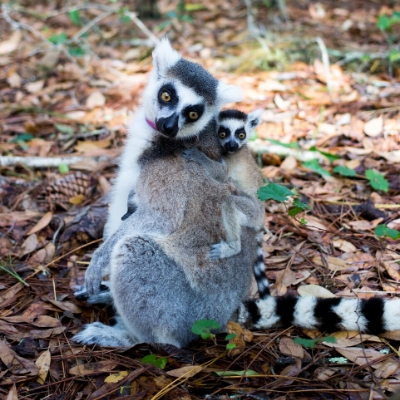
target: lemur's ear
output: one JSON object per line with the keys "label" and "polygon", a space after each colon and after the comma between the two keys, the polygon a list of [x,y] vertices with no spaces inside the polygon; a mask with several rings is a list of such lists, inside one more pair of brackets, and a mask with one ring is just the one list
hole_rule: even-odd
{"label": "lemur's ear", "polygon": [[247,123],[248,123],[251,130],[254,129],[260,124],[261,120],[261,115],[264,110],[262,109],[258,109],[254,111],[253,111],[248,115],[247,119]]}
{"label": "lemur's ear", "polygon": [[233,85],[228,85],[221,81],[219,81],[217,89],[217,102],[220,107],[225,104],[227,103],[231,103],[240,101],[244,98],[243,97],[242,91],[240,87]]}
{"label": "lemur's ear", "polygon": [[167,71],[181,59],[182,57],[177,51],[173,49],[167,37],[163,37],[160,42],[155,48],[152,54],[153,58],[153,63],[156,74],[158,78],[165,76]]}

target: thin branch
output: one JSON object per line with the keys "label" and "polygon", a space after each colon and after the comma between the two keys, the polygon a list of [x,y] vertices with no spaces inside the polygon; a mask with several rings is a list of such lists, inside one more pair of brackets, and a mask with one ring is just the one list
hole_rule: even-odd
{"label": "thin branch", "polygon": [[0,156],[0,167],[13,166],[20,164],[22,164],[32,168],[40,168],[57,167],[61,164],[71,165],[79,162],[88,161],[102,162],[112,160],[110,159],[115,159],[115,155],[112,156],[103,155],[95,157],[83,156],[61,157],[38,157]]}
{"label": "thin branch", "polygon": [[152,42],[155,46],[156,45],[160,42],[158,38],[149,30],[137,16],[136,13],[130,12],[126,12],[125,15],[127,15],[136,25]]}
{"label": "thin branch", "polygon": [[324,67],[326,77],[328,92],[332,93],[333,88],[332,83],[332,79],[330,71],[330,65],[329,56],[324,42],[321,37],[317,37],[316,40],[321,52],[322,60]]}

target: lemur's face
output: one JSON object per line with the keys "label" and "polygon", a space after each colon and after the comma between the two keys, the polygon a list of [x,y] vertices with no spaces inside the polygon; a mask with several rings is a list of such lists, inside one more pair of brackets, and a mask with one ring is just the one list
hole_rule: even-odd
{"label": "lemur's face", "polygon": [[228,119],[221,122],[220,123],[218,131],[218,137],[222,147],[225,151],[229,153],[233,153],[239,150],[247,141],[247,133],[245,128],[245,124],[243,120]]}
{"label": "lemur's face", "polygon": [[154,67],[144,94],[144,106],[146,119],[151,127],[168,138],[188,138],[199,134],[219,111],[220,107],[226,103],[241,100],[241,90],[235,86],[227,85],[213,77],[201,66],[184,59],[172,48],[168,40],[163,39],[153,52],[153,61]]}

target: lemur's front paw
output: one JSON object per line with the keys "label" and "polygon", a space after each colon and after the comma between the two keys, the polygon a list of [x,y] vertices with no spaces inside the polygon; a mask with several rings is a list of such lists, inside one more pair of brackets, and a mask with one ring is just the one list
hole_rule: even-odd
{"label": "lemur's front paw", "polygon": [[210,250],[210,259],[213,261],[215,261],[222,258],[222,254],[225,242],[221,241],[221,242],[214,244],[211,245]]}
{"label": "lemur's front paw", "polygon": [[188,161],[197,162],[195,163],[201,164],[205,156],[201,151],[195,148],[190,148],[192,149],[186,149],[182,151],[181,156]]}

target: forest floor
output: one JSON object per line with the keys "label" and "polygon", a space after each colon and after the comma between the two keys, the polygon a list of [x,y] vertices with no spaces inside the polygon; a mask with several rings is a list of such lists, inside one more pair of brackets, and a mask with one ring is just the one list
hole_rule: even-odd
{"label": "forest floor", "polygon": [[286,202],[266,201],[266,233],[263,244],[264,256],[274,295],[292,294],[367,298],[372,296],[395,297],[400,291],[400,81],[398,23],[400,8],[371,1],[290,2],[284,11],[258,3],[251,14],[240,1],[188,3],[184,12],[166,0],[158,2],[164,18],[138,20],[121,0],[104,0],[84,6],[77,2],[46,2],[3,2],[0,17],[0,198],[0,396],[6,399],[182,399],[385,399],[400,388],[399,331],[378,336],[354,332],[336,333],[324,341],[327,333],[294,329],[249,332],[233,324],[229,326],[236,347],[227,351],[225,335],[217,335],[214,340],[199,340],[182,350],[143,343],[126,351],[73,344],[69,339],[90,321],[108,322],[110,311],[75,301],[72,290],[83,281],[85,269],[101,240],[107,209],[105,196],[115,175],[117,159],[124,142],[127,122],[137,107],[151,67],[152,36],[168,35],[174,47],[186,57],[202,64],[220,79],[243,87],[245,100],[237,106],[244,112],[263,107],[262,122],[251,145],[258,157],[265,179],[289,188],[309,208],[294,216],[289,215],[293,195]]}

